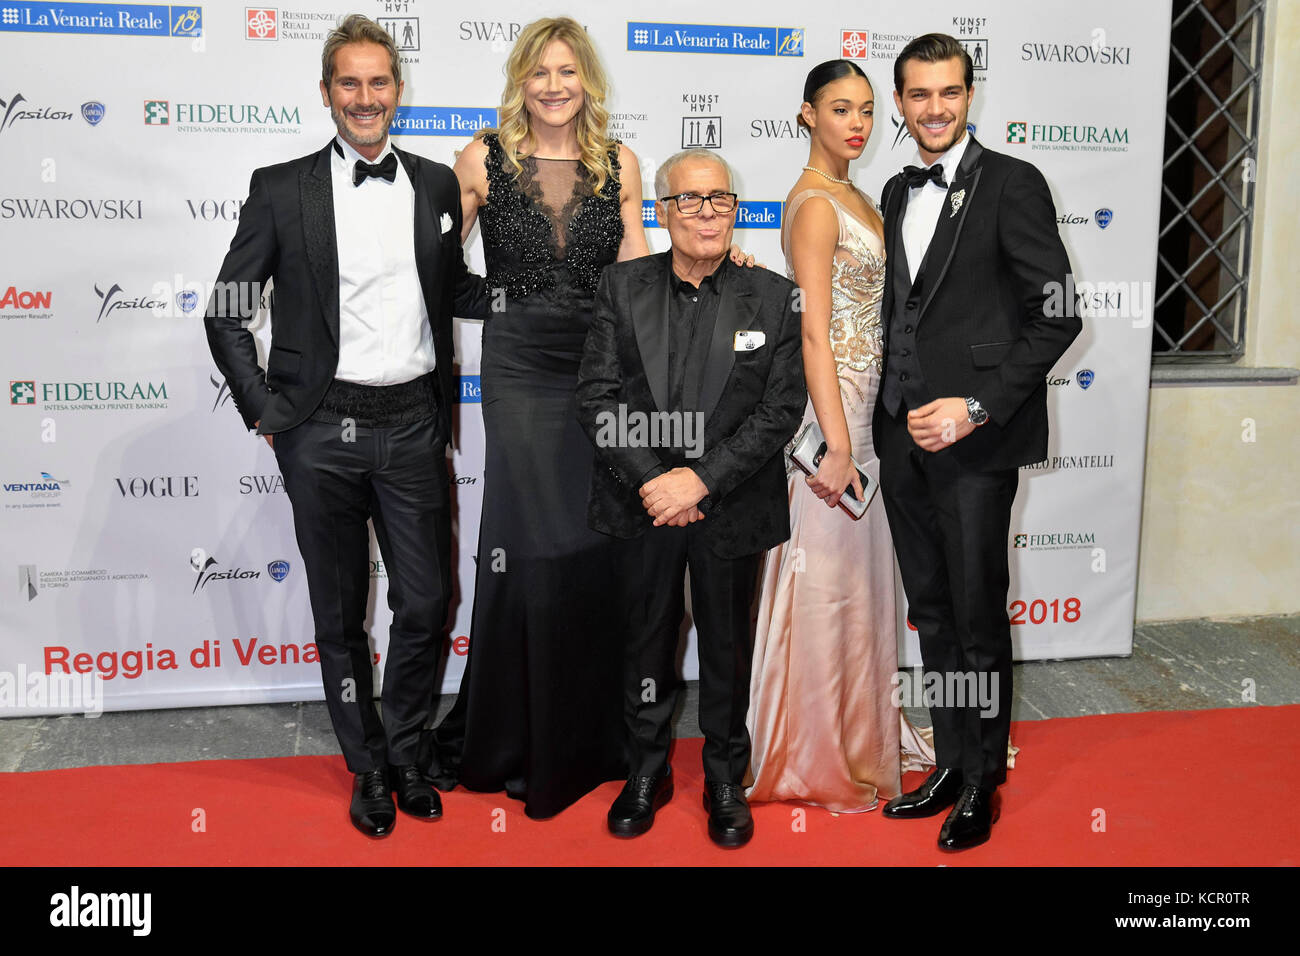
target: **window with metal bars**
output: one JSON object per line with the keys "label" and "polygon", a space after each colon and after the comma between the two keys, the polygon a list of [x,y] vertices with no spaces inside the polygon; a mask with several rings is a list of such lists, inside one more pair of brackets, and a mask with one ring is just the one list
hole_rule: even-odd
{"label": "window with metal bars", "polygon": [[1156,362],[1193,361],[1234,361],[1244,354],[1266,0],[1174,0],[1157,273],[1153,357]]}

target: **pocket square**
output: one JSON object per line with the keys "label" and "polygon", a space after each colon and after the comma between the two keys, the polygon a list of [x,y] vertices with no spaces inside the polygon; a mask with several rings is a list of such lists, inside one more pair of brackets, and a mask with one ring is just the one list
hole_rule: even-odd
{"label": "pocket square", "polygon": [[735,333],[733,344],[733,351],[750,351],[763,347],[765,343],[765,333],[757,330],[742,330]]}
{"label": "pocket square", "polygon": [[441,233],[445,234],[451,230],[453,226],[453,222],[452,219],[448,213],[444,212],[440,218]]}

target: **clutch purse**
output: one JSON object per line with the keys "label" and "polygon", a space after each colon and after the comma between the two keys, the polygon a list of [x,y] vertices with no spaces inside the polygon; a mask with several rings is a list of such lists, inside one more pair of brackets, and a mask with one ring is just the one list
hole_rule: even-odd
{"label": "clutch purse", "polygon": [[[827,444],[818,423],[815,419],[805,426],[796,437],[789,453],[794,464],[809,476],[815,474],[827,450]],[[861,518],[878,490],[878,483],[868,475],[855,459],[850,460],[857,470],[865,498],[859,501],[850,485],[839,499],[839,506],[855,519]]]}

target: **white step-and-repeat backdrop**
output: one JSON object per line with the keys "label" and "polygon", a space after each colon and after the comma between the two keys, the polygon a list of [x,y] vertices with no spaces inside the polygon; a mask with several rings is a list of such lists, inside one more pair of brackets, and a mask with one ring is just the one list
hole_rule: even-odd
{"label": "white step-and-repeat backdrop", "polygon": [[[806,71],[826,58],[855,58],[877,90],[875,128],[852,177],[872,197],[915,151],[892,103],[892,60],[913,35],[940,30],[962,39],[976,64],[971,127],[984,146],[1035,162],[1049,180],[1076,277],[1085,330],[1049,377],[1052,435],[1049,459],[1024,471],[1012,524],[1010,616],[1019,659],[1127,654],[1132,644],[1169,31],[1169,1],[915,0],[907,4],[802,4],[752,0],[739,15],[680,2],[543,4],[503,0],[457,3],[303,0],[292,8],[10,1],[0,4],[0,241],[0,376],[8,390],[0,406],[0,715],[321,698],[306,586],[287,499],[270,448],[245,431],[208,353],[201,318],[209,289],[235,228],[252,169],[318,150],[334,132],[318,91],[321,41],[340,16],[359,10],[387,25],[404,53],[406,90],[397,130],[402,147],[449,164],[477,127],[494,124],[506,55],[522,25],[538,17],[568,13],[587,25],[613,82],[612,131],[639,155],[648,197],[656,164],[686,145],[715,147],[737,168],[743,201],[737,242],[779,271],[782,202],[807,157],[807,140],[794,123]],[[444,687],[456,688],[467,650],[481,491],[482,429],[477,399],[479,327],[458,321],[459,445],[454,460],[460,586]],[[382,668],[388,626],[384,568],[375,550],[371,632]],[[904,662],[919,663],[914,636],[899,617]],[[652,249],[667,248],[663,230],[649,229]],[[482,272],[477,232],[467,254]],[[41,676],[83,676],[58,687]]]}

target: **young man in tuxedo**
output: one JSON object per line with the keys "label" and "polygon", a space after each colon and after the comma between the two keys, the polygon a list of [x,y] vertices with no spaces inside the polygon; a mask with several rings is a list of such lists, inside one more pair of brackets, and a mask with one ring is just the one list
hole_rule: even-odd
{"label": "young man in tuxedo", "polygon": [[[320,90],[337,128],[337,136],[317,153],[253,172],[247,200],[205,318],[209,345],[245,423],[272,445],[290,498],[299,548],[305,566],[327,705],[348,768],[355,776],[350,812],[354,825],[370,837],[385,837],[395,826],[394,789],[402,811],[424,820],[441,817],[440,796],[416,767],[419,735],[432,706],[437,659],[451,588],[449,480],[445,450],[451,436],[452,316],[486,317],[484,282],[467,272],[461,249],[459,187],[449,168],[392,147],[387,136],[402,89],[399,54],[389,34],[373,20],[353,14],[333,31],[324,44]],[[368,519],[372,520],[388,574],[388,600],[393,613],[383,684],[383,721],[373,703],[371,652],[364,624],[370,581]],[[266,372],[259,367],[254,338],[246,327],[257,309],[258,289],[272,279],[271,341]]]}
{"label": "young man in tuxedo", "polygon": [[[763,268],[742,269],[728,260],[737,202],[728,166],[708,150],[687,150],[667,160],[656,175],[657,215],[672,239],[670,252],[609,265],[602,275],[579,376],[578,417],[597,448],[589,514],[591,528],[622,538],[636,538],[643,565],[629,629],[624,686],[631,777],[607,815],[608,829],[618,837],[643,834],[674,790],[668,759],[671,719],[678,691],[675,656],[684,609],[684,575],[690,570],[692,606],[699,637],[700,685],[699,722],[704,735],[705,802],[710,837],[720,846],[742,846],[754,833],[742,785],[751,747],[746,726],[752,645],[750,610],[762,552],[789,538],[789,516],[782,451],[801,420],[806,399],[793,283]],[[655,433],[681,438],[652,447]]]}
{"label": "young man in tuxedo", "polygon": [[950,810],[939,834],[939,847],[953,851],[985,842],[996,817],[995,790],[1005,779],[1012,693],[1012,650],[1007,612],[1009,522],[1020,467],[1047,457],[1046,376],[1082,327],[1073,310],[1057,316],[1044,306],[1051,292],[1063,293],[1070,268],[1046,181],[1033,165],[983,148],[967,130],[966,119],[974,91],[972,63],[958,41],[938,33],[911,40],[895,63],[895,102],[919,150],[917,162],[889,180],[882,194],[888,269],[882,307],[886,357],[873,422],[874,443],[881,465],[881,490],[926,671],[961,677],[993,690],[994,706],[983,711],[977,700],[945,700],[931,710],[938,767],[920,788],[888,802],[885,817],[926,817]]}

